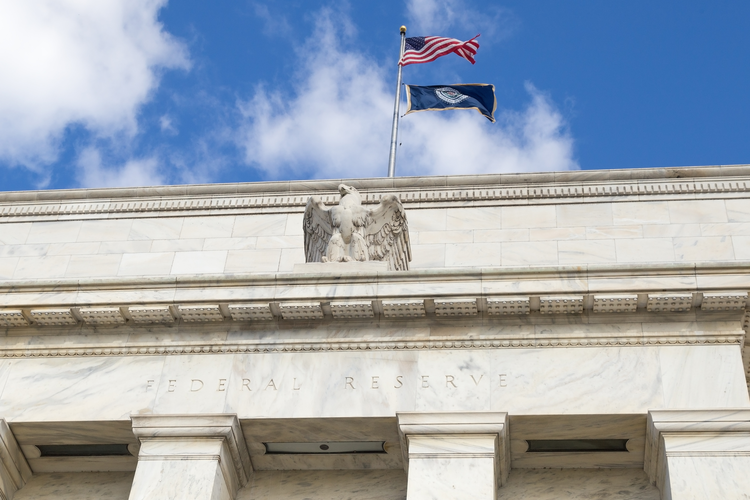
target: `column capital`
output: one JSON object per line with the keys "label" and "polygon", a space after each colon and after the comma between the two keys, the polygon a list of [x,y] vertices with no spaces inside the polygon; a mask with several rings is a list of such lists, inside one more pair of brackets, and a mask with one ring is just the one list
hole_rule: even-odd
{"label": "column capital", "polygon": [[[197,440],[221,440],[222,444],[220,455],[216,457],[219,461],[224,474],[235,493],[248,482],[253,470],[251,460],[238,418],[235,414],[176,414],[174,415],[131,415],[133,432],[142,444],[159,441],[174,442]],[[189,446],[184,448],[176,447],[157,447],[150,451],[142,447],[139,456],[139,460],[166,460],[189,456],[194,458],[213,453],[199,447]]]}
{"label": "column capital", "polygon": [[[408,473],[409,459],[414,458],[457,458],[486,456],[494,459],[496,480],[498,489],[506,481],[510,468],[510,440],[508,436],[508,413],[504,412],[402,412],[397,414],[401,444],[405,469]],[[464,442],[439,445],[435,447],[429,446],[421,446],[418,452],[410,448],[410,440],[422,438],[459,438]],[[495,446],[488,448],[478,443],[469,443],[468,439],[489,438],[493,440]]]}
{"label": "column capital", "polygon": [[700,456],[707,457],[750,456],[750,408],[730,408],[724,409],[669,410],[651,410],[648,414],[647,431],[645,447],[644,468],[652,482],[663,492],[667,478],[667,457],[689,456],[693,457]]}
{"label": "column capital", "polygon": [[15,438],[5,419],[0,419],[0,466],[2,469],[0,472],[0,498],[11,500],[17,490],[21,489],[32,476],[32,471]]}

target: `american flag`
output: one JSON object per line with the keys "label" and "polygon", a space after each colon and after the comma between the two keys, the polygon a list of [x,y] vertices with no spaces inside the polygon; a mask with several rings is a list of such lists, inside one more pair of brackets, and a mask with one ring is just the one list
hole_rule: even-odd
{"label": "american flag", "polygon": [[467,41],[463,42],[457,39],[433,36],[419,37],[411,37],[405,39],[405,50],[399,64],[403,66],[411,64],[425,63],[433,61],[440,57],[451,53],[455,53],[473,64],[475,63],[474,56],[477,52],[479,45],[475,40],[479,35]]}

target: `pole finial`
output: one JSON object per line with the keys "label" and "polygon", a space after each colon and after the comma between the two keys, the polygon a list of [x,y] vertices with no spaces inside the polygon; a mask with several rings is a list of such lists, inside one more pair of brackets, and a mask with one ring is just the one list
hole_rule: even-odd
{"label": "pole finial", "polygon": [[402,25],[400,28],[400,33],[406,33],[407,28],[405,28],[407,27]]}

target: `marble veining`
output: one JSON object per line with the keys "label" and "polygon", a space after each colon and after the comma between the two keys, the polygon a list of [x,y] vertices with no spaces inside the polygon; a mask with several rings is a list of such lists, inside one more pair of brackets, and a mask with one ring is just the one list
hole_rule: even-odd
{"label": "marble veining", "polygon": [[338,500],[406,500],[407,477],[403,470],[370,470],[368,471],[261,471],[255,473],[250,483],[238,493],[236,500],[274,500],[282,498],[286,500],[310,500],[315,499]]}
{"label": "marble veining", "polygon": [[101,472],[95,473],[79,472],[77,473],[59,473],[37,474],[20,490],[14,495],[14,500],[128,500],[133,477],[133,472]]}
{"label": "marble veining", "polygon": [[659,490],[649,483],[648,477],[642,469],[513,469],[510,473],[507,483],[499,489],[498,497],[516,500],[554,500],[565,499],[588,500],[660,500]]}

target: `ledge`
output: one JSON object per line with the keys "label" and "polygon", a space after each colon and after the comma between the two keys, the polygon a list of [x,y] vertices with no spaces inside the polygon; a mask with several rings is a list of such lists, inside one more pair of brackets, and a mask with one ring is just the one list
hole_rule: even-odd
{"label": "ledge", "polygon": [[654,169],[594,170],[544,173],[354,179],[270,182],[125,188],[14,192],[0,193],[0,222],[16,221],[122,217],[143,217],[155,214],[184,215],[214,215],[226,213],[295,213],[303,211],[309,196],[316,193],[327,203],[335,203],[338,199],[337,184],[345,182],[359,189],[366,204],[378,202],[384,194],[396,194],[408,208],[483,206],[669,199],[721,198],[743,196],[750,192],[750,165],[660,168]]}

